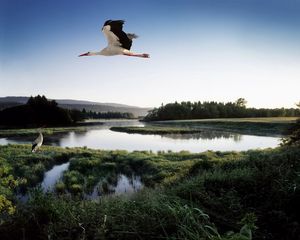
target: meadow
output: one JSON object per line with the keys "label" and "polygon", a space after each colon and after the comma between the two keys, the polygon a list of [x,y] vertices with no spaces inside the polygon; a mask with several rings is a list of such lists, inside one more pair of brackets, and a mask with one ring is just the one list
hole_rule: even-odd
{"label": "meadow", "polygon": [[272,136],[289,135],[289,129],[296,125],[297,117],[268,117],[266,118],[229,118],[207,119],[202,119],[180,120],[175,120],[155,121],[151,122],[151,125],[156,126],[164,127],[164,126],[181,128],[200,129],[207,129],[214,130],[227,131],[244,134],[248,134],[266,136]]}

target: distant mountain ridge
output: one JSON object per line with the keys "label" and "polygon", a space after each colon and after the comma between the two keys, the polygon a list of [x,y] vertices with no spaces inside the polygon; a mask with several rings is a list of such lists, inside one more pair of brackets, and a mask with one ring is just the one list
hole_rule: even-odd
{"label": "distant mountain ridge", "polygon": [[[113,103],[102,103],[84,100],[62,99],[50,99],[56,101],[60,107],[70,109],[75,109],[82,110],[84,107],[87,111],[104,112],[129,112],[133,113],[136,117],[141,116],[145,116],[151,108],[144,108],[133,106],[123,104]],[[9,96],[5,97],[0,97],[0,110],[10,107],[21,105],[27,103],[29,97],[19,96]]]}

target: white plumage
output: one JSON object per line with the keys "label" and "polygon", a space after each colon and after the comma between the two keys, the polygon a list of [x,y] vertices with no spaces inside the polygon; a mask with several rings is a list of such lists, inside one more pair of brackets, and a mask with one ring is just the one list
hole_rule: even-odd
{"label": "white plumage", "polygon": [[39,135],[35,140],[32,145],[32,152],[36,152],[41,146],[43,142],[43,136],[40,128],[39,131]]}
{"label": "white plumage", "polygon": [[101,52],[89,52],[79,55],[80,57],[83,56],[94,56],[98,55],[109,56],[120,55],[131,56],[136,57],[149,58],[149,54],[143,53],[144,54],[135,53],[131,52],[130,49],[132,44],[132,40],[138,37],[136,34],[130,33],[126,33],[122,30],[124,22],[123,20],[109,20],[105,22],[103,26],[102,31],[107,40],[108,44],[108,46],[100,51]]}

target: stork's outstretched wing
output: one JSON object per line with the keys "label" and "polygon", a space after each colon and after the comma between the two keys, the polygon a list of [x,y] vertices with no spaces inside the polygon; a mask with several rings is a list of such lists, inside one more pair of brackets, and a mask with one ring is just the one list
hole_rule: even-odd
{"label": "stork's outstretched wing", "polygon": [[120,46],[126,49],[130,50],[132,44],[132,40],[129,38],[128,37],[126,33],[122,30],[124,22],[123,20],[109,20],[105,22],[103,26],[102,31],[107,39],[108,43],[108,45],[115,46]]}

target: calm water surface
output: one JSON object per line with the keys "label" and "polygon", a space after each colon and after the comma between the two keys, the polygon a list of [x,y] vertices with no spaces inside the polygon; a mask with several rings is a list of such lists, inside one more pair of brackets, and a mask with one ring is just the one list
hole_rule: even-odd
{"label": "calm water surface", "polygon": [[[170,150],[175,151],[187,150],[191,152],[199,152],[208,150],[221,151],[237,151],[261,148],[276,147],[280,141],[279,137],[260,136],[248,135],[219,131],[203,130],[203,132],[195,134],[187,134],[154,135],[130,134],[115,132],[108,129],[112,126],[143,126],[143,124],[137,121],[109,121],[102,125],[84,132],[77,133],[73,131],[55,136],[44,136],[44,144],[66,147],[81,147],[85,146],[89,148],[97,149],[114,150],[119,149],[131,151],[136,150],[148,150],[157,151],[162,150],[166,151]],[[16,138],[0,138],[0,144],[4,145],[11,143],[30,143],[34,139]]]}
{"label": "calm water surface", "polygon": [[[108,192],[103,192],[102,188],[101,186],[103,182],[101,181],[94,186],[93,190],[90,194],[86,194],[85,197],[87,199],[97,199],[102,195],[113,194],[117,195],[136,192],[143,188],[143,184],[140,176],[133,174],[130,177],[120,173],[117,176],[117,180],[115,184],[108,184]],[[41,187],[44,192],[53,191],[56,184],[62,177],[64,172],[68,170],[70,163],[69,162],[56,165],[51,169],[49,171],[45,172],[43,180],[41,184]],[[24,198],[27,195],[19,195],[25,199],[22,200],[28,200]]]}
{"label": "calm water surface", "polygon": [[89,194],[85,194],[85,198],[88,199],[97,199],[103,195],[112,194],[117,195],[126,194],[130,194],[138,191],[142,189],[144,186],[141,180],[141,176],[138,176],[134,174],[130,175],[132,176],[127,176],[124,174],[118,174],[116,184],[109,184],[108,187],[109,190],[107,192],[103,192],[102,188],[101,186],[103,182],[101,180],[95,187],[94,185],[93,191]]}
{"label": "calm water surface", "polygon": [[51,169],[44,174],[44,178],[42,183],[41,184],[43,191],[52,191],[57,181],[59,181],[62,177],[64,171],[68,170],[70,162],[69,164],[69,162],[58,165],[56,165]]}

